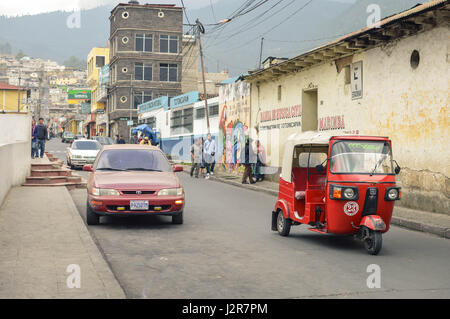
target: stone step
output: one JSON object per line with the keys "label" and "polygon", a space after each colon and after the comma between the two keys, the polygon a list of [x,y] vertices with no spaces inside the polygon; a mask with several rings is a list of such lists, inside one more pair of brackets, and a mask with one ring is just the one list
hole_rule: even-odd
{"label": "stone step", "polygon": [[57,168],[52,168],[54,169],[32,169],[31,172],[31,177],[35,177],[54,176],[72,176],[72,171],[67,169],[61,168],[55,169]]}
{"label": "stone step", "polygon": [[31,169],[40,170],[56,169],[60,168],[60,164],[59,166],[58,163],[46,163],[44,164],[31,164]]}
{"label": "stone step", "polygon": [[33,184],[47,185],[52,184],[66,183],[69,182],[81,182],[81,179],[80,181],[76,180],[77,181],[68,180],[72,177],[62,176],[42,176],[38,177],[34,176],[36,177],[27,177],[26,179],[26,183]]}
{"label": "stone step", "polygon": [[65,186],[67,189],[71,190],[77,188],[86,188],[86,184],[85,182],[77,183],[65,182],[65,183],[45,184],[41,184],[31,183],[25,182],[27,183],[22,184],[22,186],[29,187],[56,187]]}

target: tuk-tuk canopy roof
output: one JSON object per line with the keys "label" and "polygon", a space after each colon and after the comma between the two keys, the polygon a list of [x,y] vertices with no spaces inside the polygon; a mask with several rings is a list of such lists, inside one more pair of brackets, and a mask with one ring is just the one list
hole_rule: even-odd
{"label": "tuk-tuk canopy roof", "polygon": [[282,179],[288,182],[291,182],[292,174],[292,164],[294,148],[300,145],[307,145],[328,146],[331,139],[334,135],[327,132],[308,131],[301,133],[295,133],[289,136],[285,143],[284,153],[282,165],[281,176]]}
{"label": "tuk-tuk canopy roof", "polygon": [[295,133],[289,136],[285,143],[282,165],[281,174],[281,178],[287,182],[291,182],[292,176],[292,164],[294,151],[295,147],[304,145],[305,146],[329,146],[330,140],[334,137],[346,139],[377,140],[388,140],[388,137],[370,136],[366,136],[343,134],[338,135],[327,132],[308,131],[301,133]]}

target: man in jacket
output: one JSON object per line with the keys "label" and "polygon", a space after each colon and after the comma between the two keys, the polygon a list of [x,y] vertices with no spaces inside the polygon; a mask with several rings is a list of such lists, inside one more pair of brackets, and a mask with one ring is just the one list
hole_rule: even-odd
{"label": "man in jacket", "polygon": [[31,155],[33,159],[36,157],[38,157],[37,142],[37,133],[35,120],[33,118],[32,123],[32,129],[31,133],[32,137],[32,144]]}
{"label": "man in jacket", "polygon": [[211,173],[213,176],[213,172],[215,163],[215,156],[216,148],[215,141],[211,139],[211,135],[209,132],[207,135],[207,139],[204,144],[204,154],[207,173],[206,179],[209,179]]}
{"label": "man in jacket", "polygon": [[248,138],[245,145],[244,159],[244,163],[245,169],[243,174],[242,183],[243,184],[248,184],[247,179],[248,178],[251,184],[257,183],[253,180],[252,173],[252,163],[255,162],[255,158],[252,145],[251,144],[250,138]]}
{"label": "man in jacket", "polygon": [[44,124],[44,122],[43,118],[39,118],[39,123],[36,127],[37,135],[37,146],[39,150],[39,158],[43,158],[45,150],[45,143],[47,139],[48,141],[48,133],[47,128]]}

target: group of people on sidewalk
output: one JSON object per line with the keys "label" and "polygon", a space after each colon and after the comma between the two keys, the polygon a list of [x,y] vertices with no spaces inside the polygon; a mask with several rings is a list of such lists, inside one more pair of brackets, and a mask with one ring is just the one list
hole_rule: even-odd
{"label": "group of people on sidewalk", "polygon": [[39,122],[37,125],[34,119],[32,119],[32,124],[31,137],[32,141],[31,146],[31,156],[33,159],[38,157],[43,158],[45,150],[45,142],[49,139],[48,136],[48,132],[47,127],[48,126],[44,125],[44,122],[43,118],[39,118]]}
{"label": "group of people on sidewalk", "polygon": [[[208,132],[206,141],[201,137],[194,140],[194,143],[191,147],[190,152],[192,163],[190,174],[189,176],[198,178],[200,172],[203,176],[203,172],[206,168],[206,174],[205,179],[209,179],[211,175],[214,175],[215,159],[217,148],[215,141],[212,138]],[[251,139],[249,137],[246,142],[244,151],[241,157],[241,162],[245,167],[242,179],[242,184],[248,184],[247,179],[252,184],[264,180],[264,176],[262,167],[265,166],[265,151],[258,139],[255,143],[255,148],[253,147]]]}
{"label": "group of people on sidewalk", "polygon": [[206,174],[205,179],[209,179],[211,175],[214,175],[215,161],[215,156],[217,149],[215,141],[212,138],[210,133],[208,133],[206,141],[201,137],[194,140],[194,143],[191,147],[190,152],[192,164],[190,175],[192,178],[195,174],[196,179],[199,177],[200,170],[203,176],[205,170],[206,168]]}

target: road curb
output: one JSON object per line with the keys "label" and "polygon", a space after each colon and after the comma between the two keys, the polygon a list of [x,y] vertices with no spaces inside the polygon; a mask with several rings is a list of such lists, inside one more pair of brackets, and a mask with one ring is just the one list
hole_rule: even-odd
{"label": "road curb", "polygon": [[67,189],[64,187],[64,194],[74,221],[77,223],[80,237],[94,266],[99,277],[103,284],[108,299],[125,299],[126,295],[118,282],[109,266],[92,238],[73,201],[72,197]]}
{"label": "road curb", "polygon": [[[432,234],[448,239],[450,239],[450,229],[448,228],[438,226],[419,222],[399,217],[392,216],[391,223],[394,225],[409,229]],[[211,176],[210,179],[219,182],[259,192],[263,192],[270,195],[278,196],[278,191],[248,184],[243,185],[242,183],[234,181],[223,179],[216,176]],[[190,166],[183,166],[185,173],[190,174]]]}

